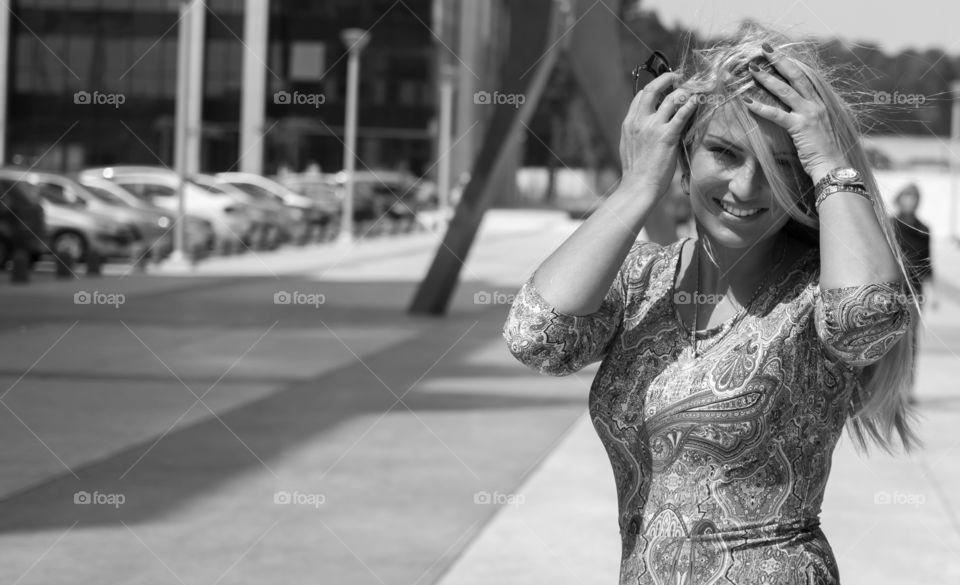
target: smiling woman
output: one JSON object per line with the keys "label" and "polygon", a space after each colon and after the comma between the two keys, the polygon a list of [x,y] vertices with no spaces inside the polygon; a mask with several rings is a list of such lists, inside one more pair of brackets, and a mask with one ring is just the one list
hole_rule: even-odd
{"label": "smiling woman", "polygon": [[[888,450],[897,439],[908,448],[915,444],[902,389],[910,374],[915,306],[903,265],[863,151],[852,112],[828,82],[813,49],[753,24],[728,42],[697,53],[676,72],[660,75],[634,98],[623,125],[621,147],[623,175],[620,187],[525,281],[508,314],[503,334],[516,358],[543,373],[564,376],[602,359],[589,396],[590,416],[611,460],[617,487],[622,544],[621,583],[838,584],[837,563],[818,521],[833,450],[845,425],[862,448],[870,440]],[[653,208],[663,199],[678,164],[695,217],[698,236],[664,246],[635,240]]]}

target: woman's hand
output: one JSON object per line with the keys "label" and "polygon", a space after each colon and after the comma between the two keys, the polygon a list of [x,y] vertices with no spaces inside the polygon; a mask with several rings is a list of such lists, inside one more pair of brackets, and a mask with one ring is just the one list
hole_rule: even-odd
{"label": "woman's hand", "polygon": [[677,163],[682,130],[694,109],[695,102],[683,90],[675,90],[666,97],[658,110],[655,105],[661,96],[677,78],[677,73],[670,72],[657,77],[635,96],[622,125],[620,149],[620,155],[623,172],[621,187],[656,194],[658,199],[666,193],[673,178]]}
{"label": "woman's hand", "polygon": [[830,122],[827,108],[808,79],[796,64],[784,58],[765,45],[766,57],[775,68],[790,84],[785,83],[772,74],[751,63],[750,69],[756,81],[786,104],[793,111],[789,112],[748,99],[744,100],[750,110],[757,115],[787,130],[794,142],[801,164],[813,181],[817,182],[831,170],[840,166],[848,166],[845,154],[835,139]]}

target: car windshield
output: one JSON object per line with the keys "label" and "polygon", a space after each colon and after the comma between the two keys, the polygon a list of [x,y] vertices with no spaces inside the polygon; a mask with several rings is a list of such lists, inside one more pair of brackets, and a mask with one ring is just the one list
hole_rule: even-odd
{"label": "car windshield", "polygon": [[118,206],[123,206],[127,207],[128,205],[126,201],[107,190],[99,187],[89,185],[85,185],[85,189],[94,196],[101,201],[108,204]]}
{"label": "car windshield", "polygon": [[128,182],[123,182],[119,184],[127,190],[142,200],[149,201],[154,197],[170,197],[178,195],[176,189],[168,186],[148,183]]}
{"label": "car windshield", "polygon": [[276,197],[273,193],[254,184],[237,182],[230,182],[231,185],[258,199],[271,201],[276,199]]}
{"label": "car windshield", "polygon": [[227,195],[228,193],[222,189],[214,185],[209,184],[204,182],[200,182],[193,180],[190,182],[194,185],[211,194],[220,195]]}
{"label": "car windshield", "polygon": [[47,201],[54,204],[63,206],[82,207],[86,204],[74,194],[69,192],[58,185],[51,183],[42,183],[38,185],[38,191],[40,196]]}

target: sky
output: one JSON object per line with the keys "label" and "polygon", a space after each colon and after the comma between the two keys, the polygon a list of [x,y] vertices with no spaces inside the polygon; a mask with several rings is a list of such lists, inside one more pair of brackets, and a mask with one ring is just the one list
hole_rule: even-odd
{"label": "sky", "polygon": [[791,36],[839,37],[851,42],[874,42],[888,53],[895,53],[910,48],[921,50],[938,48],[952,55],[960,55],[960,0],[880,0],[872,2],[861,0],[641,0],[641,6],[656,11],[665,25],[669,27],[679,24],[710,36],[733,32],[740,21],[747,18],[773,24]]}

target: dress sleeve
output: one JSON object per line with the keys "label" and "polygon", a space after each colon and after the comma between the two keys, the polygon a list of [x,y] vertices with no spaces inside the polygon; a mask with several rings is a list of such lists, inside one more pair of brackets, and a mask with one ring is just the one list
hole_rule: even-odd
{"label": "dress sleeve", "polygon": [[623,317],[629,274],[641,255],[657,246],[648,242],[636,242],[632,247],[597,311],[587,315],[573,315],[559,311],[547,302],[534,284],[532,274],[523,284],[509,311],[502,332],[511,352],[518,361],[544,374],[559,376],[569,375],[596,361],[601,360],[607,353]]}
{"label": "dress sleeve", "polygon": [[907,331],[911,322],[911,314],[907,289],[903,282],[888,282],[829,289],[818,292],[814,306],[815,326],[819,339],[829,355],[855,367],[867,366],[879,360]]}

